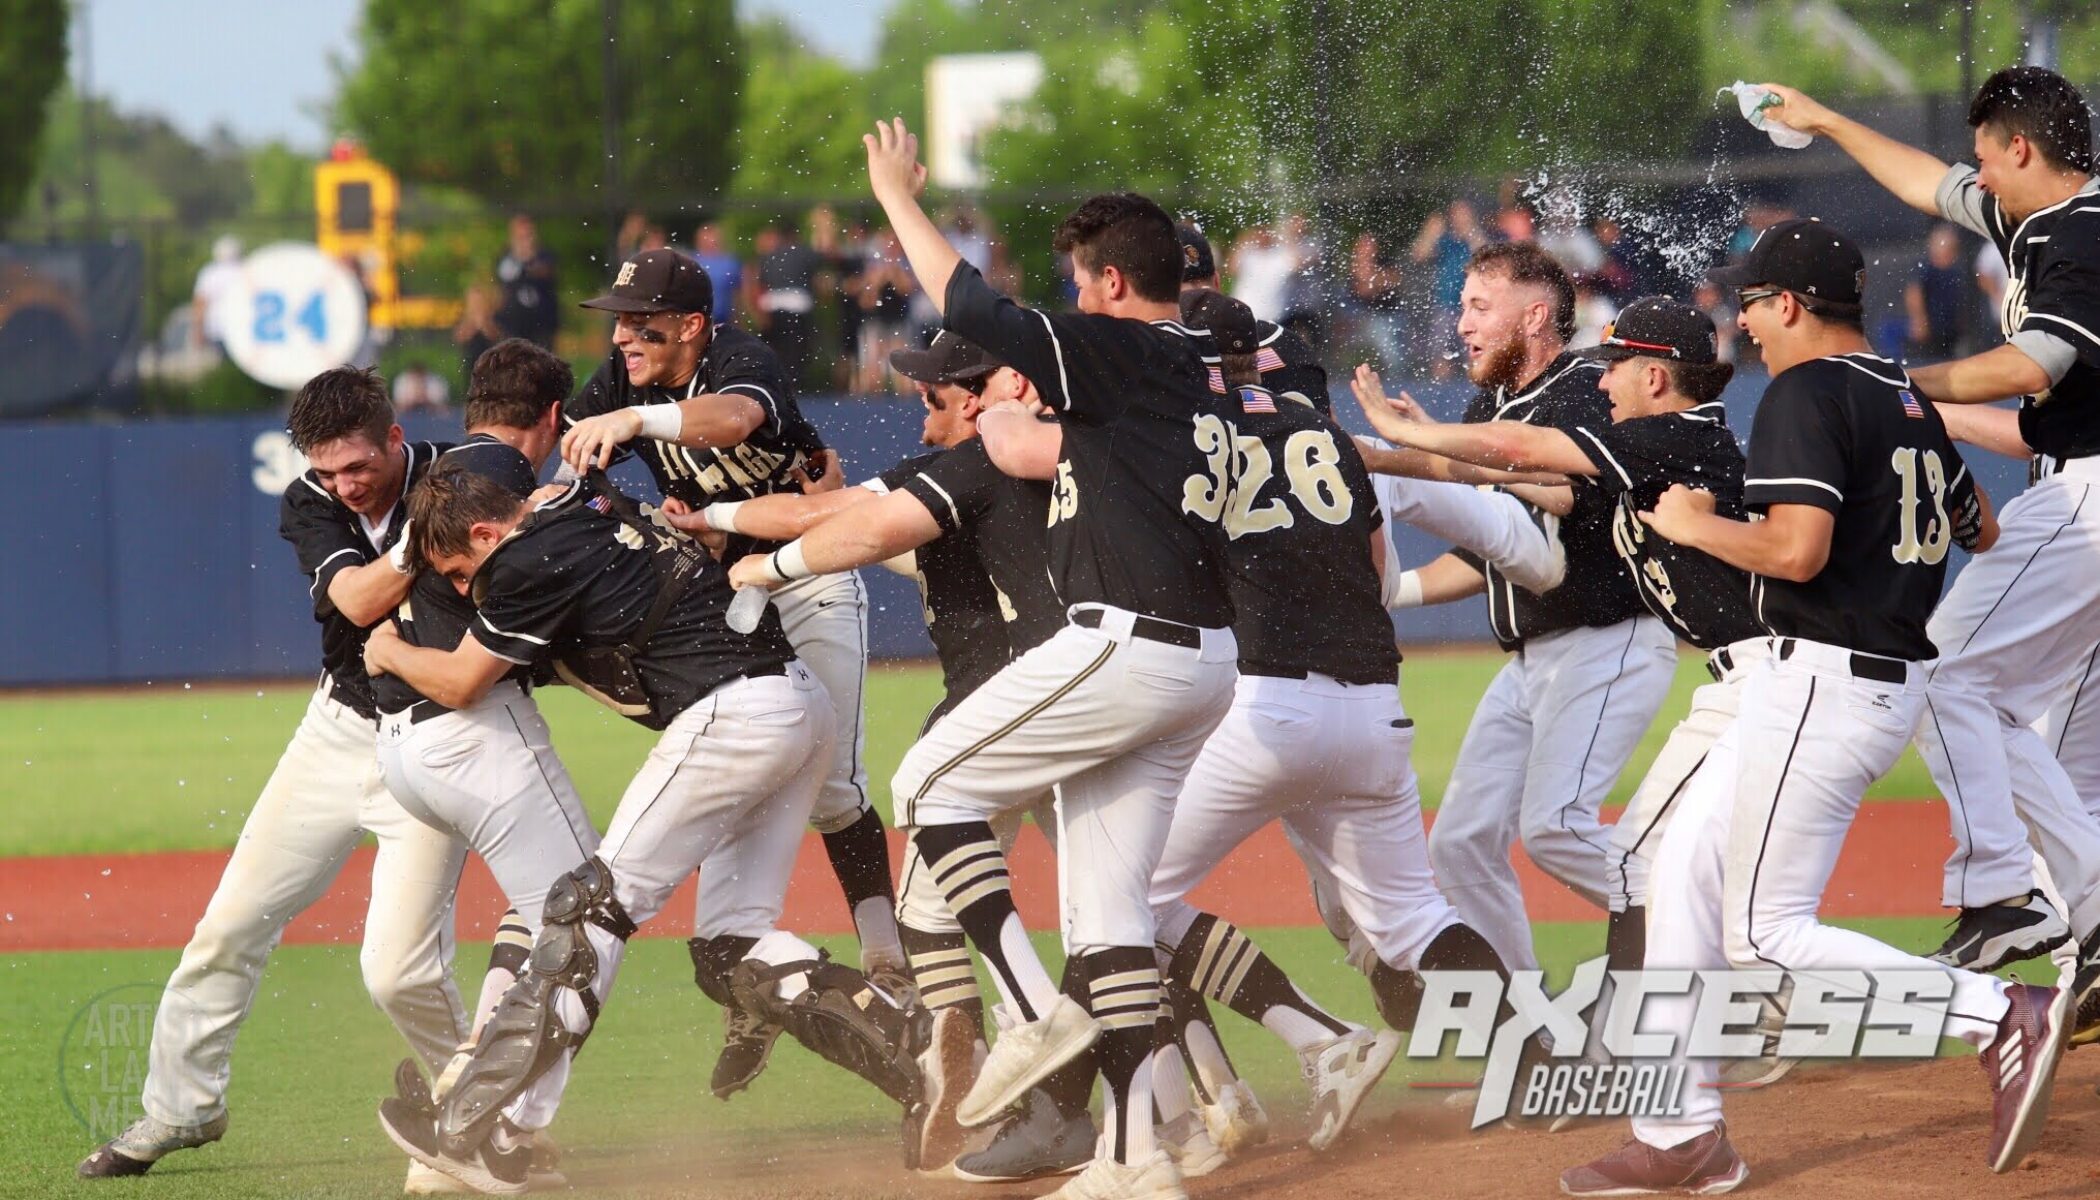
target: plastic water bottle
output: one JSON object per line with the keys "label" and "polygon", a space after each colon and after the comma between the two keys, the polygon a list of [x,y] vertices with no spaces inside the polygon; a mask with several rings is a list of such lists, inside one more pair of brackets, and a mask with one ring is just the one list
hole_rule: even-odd
{"label": "plastic water bottle", "polygon": [[1813,136],[1767,118],[1765,110],[1783,103],[1781,97],[1758,86],[1739,80],[1728,87],[1722,88],[1718,94],[1734,93],[1743,117],[1755,127],[1766,132],[1776,146],[1788,149],[1803,149],[1812,143]]}
{"label": "plastic water bottle", "polygon": [[740,634],[749,634],[755,631],[771,597],[767,588],[755,585],[747,585],[737,589],[733,598],[727,609],[725,620],[730,629]]}

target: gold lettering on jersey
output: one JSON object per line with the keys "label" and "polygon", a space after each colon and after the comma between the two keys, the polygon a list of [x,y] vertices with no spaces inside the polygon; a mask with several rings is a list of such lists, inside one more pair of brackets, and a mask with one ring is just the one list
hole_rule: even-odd
{"label": "gold lettering on jersey", "polygon": [[[1896,563],[1936,565],[1945,559],[1952,537],[1952,525],[1946,507],[1947,478],[1943,462],[1935,450],[1920,451],[1909,447],[1898,447],[1892,454],[1891,463],[1901,482],[1898,519],[1898,542],[1890,551]],[[1922,538],[1919,529],[1919,511],[1925,498],[1930,500],[1934,513],[1926,520]],[[1922,485],[1926,496],[1919,494]]]}
{"label": "gold lettering on jersey", "polygon": [[1047,525],[1053,527],[1063,520],[1069,520],[1076,516],[1078,505],[1078,495],[1071,464],[1068,460],[1059,462],[1050,499]]}
{"label": "gold lettering on jersey", "polygon": [[994,584],[994,591],[1003,621],[1010,623],[1018,619],[1018,614],[1010,598],[1004,591]]}

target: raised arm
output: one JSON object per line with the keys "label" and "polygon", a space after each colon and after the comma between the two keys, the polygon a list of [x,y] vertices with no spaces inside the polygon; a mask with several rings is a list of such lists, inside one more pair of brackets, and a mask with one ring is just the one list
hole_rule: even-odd
{"label": "raised arm", "polygon": [[926,182],[926,169],[918,160],[918,140],[899,119],[877,122],[875,133],[863,135],[872,190],[902,248],[916,278],[936,310],[945,314],[948,284],[962,258],[917,202]]}
{"label": "raised arm", "polygon": [[753,585],[771,587],[810,576],[842,572],[881,562],[932,541],[942,533],[939,523],[917,496],[898,490],[866,501],[815,526],[807,534],[769,554],[746,556],[730,569],[731,582],[738,587]]}
{"label": "raised arm", "polygon": [[1767,109],[1764,115],[1800,132],[1827,137],[1902,202],[1922,212],[1938,215],[1937,191],[1950,166],[1929,153],[1897,141],[1827,107],[1794,88],[1768,82],[1759,86],[1780,97],[1780,103]]}

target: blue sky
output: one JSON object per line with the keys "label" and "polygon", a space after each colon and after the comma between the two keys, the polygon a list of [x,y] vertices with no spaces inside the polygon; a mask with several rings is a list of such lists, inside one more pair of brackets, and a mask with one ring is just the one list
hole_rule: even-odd
{"label": "blue sky", "polygon": [[[361,0],[76,0],[72,71],[76,84],[82,77],[82,14],[91,43],[94,90],[127,111],[158,111],[192,137],[223,123],[245,140],[281,139],[317,151],[330,139],[319,112],[334,88],[329,59],[354,55],[353,36]],[[817,47],[863,66],[868,61],[887,0],[738,0],[741,8],[785,13]]]}

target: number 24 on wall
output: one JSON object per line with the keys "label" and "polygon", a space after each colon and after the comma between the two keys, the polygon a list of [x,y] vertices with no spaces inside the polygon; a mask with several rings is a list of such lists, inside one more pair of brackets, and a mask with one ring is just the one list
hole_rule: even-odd
{"label": "number 24 on wall", "polygon": [[[259,343],[281,343],[286,339],[285,316],[289,305],[284,293],[272,290],[257,293],[254,299],[253,337]],[[323,294],[316,290],[298,308],[292,322],[305,331],[316,342],[326,341],[327,321]]]}

